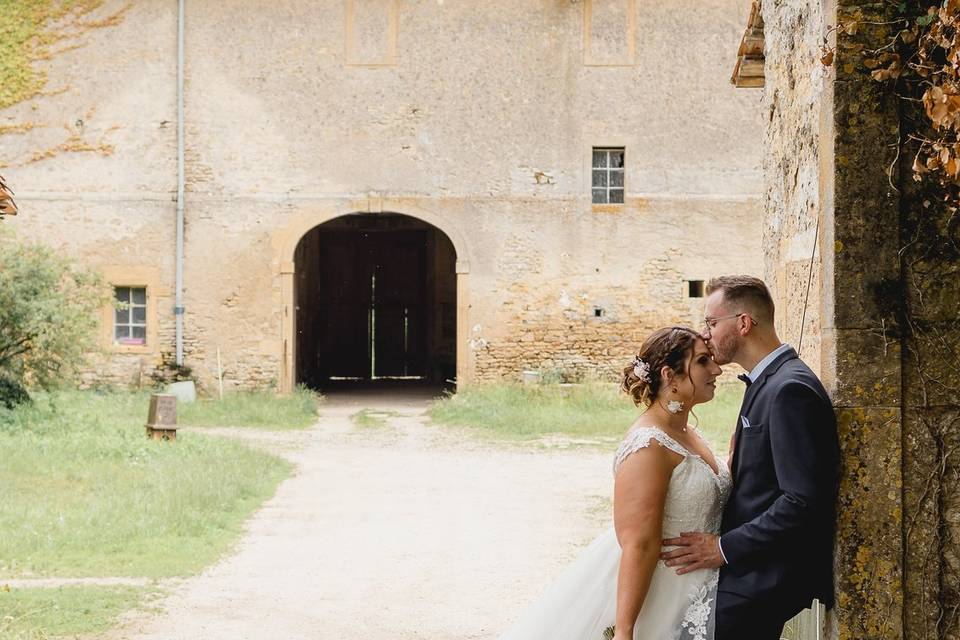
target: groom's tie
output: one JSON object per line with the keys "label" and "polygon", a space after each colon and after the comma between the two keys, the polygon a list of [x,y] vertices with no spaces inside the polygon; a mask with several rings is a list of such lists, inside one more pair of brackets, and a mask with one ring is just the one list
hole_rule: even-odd
{"label": "groom's tie", "polygon": [[[735,470],[736,465],[736,452],[739,438],[738,437],[742,430],[741,427],[742,419],[738,419],[737,427],[732,438],[729,464],[732,472]],[[737,376],[746,386],[748,390],[752,383],[752,381],[748,374],[743,373]],[[743,408],[743,404],[741,404],[741,412]]]}

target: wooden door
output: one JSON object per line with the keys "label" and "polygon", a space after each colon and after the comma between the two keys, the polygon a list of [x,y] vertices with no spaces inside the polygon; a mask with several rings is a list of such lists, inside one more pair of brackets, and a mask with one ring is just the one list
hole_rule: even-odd
{"label": "wooden door", "polygon": [[418,230],[384,232],[373,237],[375,270],[373,298],[373,332],[374,376],[379,377],[424,377],[427,373],[426,342],[426,259],[427,237],[425,231]]}
{"label": "wooden door", "polygon": [[332,377],[369,378],[371,370],[370,325],[372,264],[370,243],[367,234],[349,231],[323,232],[319,250],[320,289],[323,298],[317,308],[317,313],[320,330],[317,369],[321,379],[327,380]]}

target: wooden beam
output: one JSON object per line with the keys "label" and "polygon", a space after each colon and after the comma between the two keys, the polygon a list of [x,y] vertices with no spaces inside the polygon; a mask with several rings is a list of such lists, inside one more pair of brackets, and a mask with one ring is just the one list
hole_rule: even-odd
{"label": "wooden beam", "polygon": [[739,88],[752,88],[764,86],[764,44],[763,21],[760,0],[753,0],[747,25],[737,52],[737,59],[730,82]]}
{"label": "wooden beam", "polygon": [[743,58],[740,65],[739,72],[740,78],[760,77],[760,78],[764,77],[764,61],[762,58],[758,59],[750,58]]}
{"label": "wooden beam", "polygon": [[762,31],[757,32],[748,32],[743,39],[738,54],[750,56],[753,55],[763,56],[764,52],[764,36]]}
{"label": "wooden beam", "polygon": [[734,83],[737,88],[761,88],[765,86],[765,78],[761,76],[762,77],[742,77],[736,80]]}

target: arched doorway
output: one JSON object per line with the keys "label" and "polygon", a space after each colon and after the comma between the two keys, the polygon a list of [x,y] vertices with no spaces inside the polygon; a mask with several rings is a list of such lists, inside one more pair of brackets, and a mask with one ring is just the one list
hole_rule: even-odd
{"label": "arched doorway", "polygon": [[347,384],[404,381],[444,384],[456,378],[457,287],[456,250],[445,232],[417,218],[393,213],[343,215],[315,227],[302,236],[294,251],[294,349],[295,383],[319,389]]}

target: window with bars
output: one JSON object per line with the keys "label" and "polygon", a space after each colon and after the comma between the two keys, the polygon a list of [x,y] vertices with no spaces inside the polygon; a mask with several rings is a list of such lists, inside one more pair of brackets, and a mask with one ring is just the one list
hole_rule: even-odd
{"label": "window with bars", "polygon": [[114,343],[121,345],[146,345],[146,287],[118,286],[113,289],[115,293],[114,332]]}
{"label": "window with bars", "polygon": [[592,155],[592,204],[622,204],[624,200],[624,148],[594,148]]}

